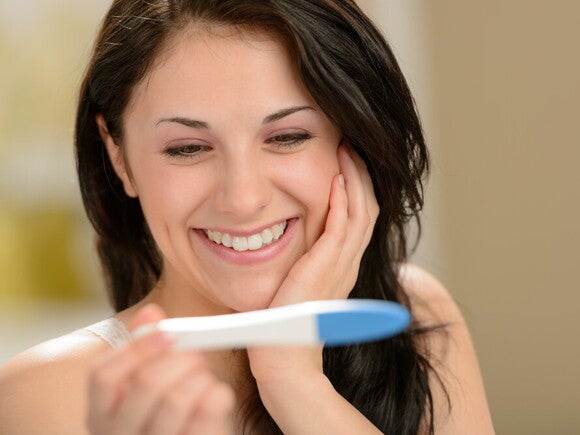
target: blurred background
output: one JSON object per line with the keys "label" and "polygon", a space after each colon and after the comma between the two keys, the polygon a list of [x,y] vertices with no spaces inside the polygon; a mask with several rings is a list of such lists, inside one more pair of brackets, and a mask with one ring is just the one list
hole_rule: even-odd
{"label": "blurred background", "polygon": [[[461,304],[477,349],[496,429],[499,434],[576,434],[580,425],[580,356],[578,314],[580,307],[580,286],[577,281],[580,241],[580,141],[577,136],[580,113],[580,59],[578,55],[580,3],[575,1],[489,0],[485,2],[450,0],[359,0],[359,4],[373,17],[389,39],[414,92],[432,153],[433,167],[428,186],[423,237],[413,260],[438,276]],[[110,315],[93,247],[92,234],[81,207],[74,168],[72,137],[76,93],[100,19],[111,1],[31,0],[24,2],[0,1],[0,362],[35,344]]]}

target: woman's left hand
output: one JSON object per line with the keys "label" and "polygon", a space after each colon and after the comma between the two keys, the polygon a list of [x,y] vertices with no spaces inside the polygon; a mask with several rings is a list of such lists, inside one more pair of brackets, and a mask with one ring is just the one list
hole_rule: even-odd
{"label": "woman's left hand", "polygon": [[351,147],[340,145],[337,152],[340,172],[334,179],[332,183],[329,202],[329,210],[324,231],[310,250],[301,257],[289,272],[272,302],[271,307],[286,305],[310,300],[333,299],[342,299],[347,298],[356,281],[362,256],[370,240],[379,210],[371,179],[364,162]]}
{"label": "woman's left hand", "polygon": [[[347,298],[356,281],[362,256],[370,240],[379,211],[371,179],[363,161],[352,148],[340,145],[338,149],[338,160],[341,173],[333,178],[329,202],[330,206],[324,231],[309,251],[297,261],[280,287],[270,307],[282,306],[311,300],[342,299]],[[259,387],[285,381],[296,382],[296,376],[302,377],[310,373],[322,374],[322,346],[305,348],[263,347],[248,349],[251,368]]]}

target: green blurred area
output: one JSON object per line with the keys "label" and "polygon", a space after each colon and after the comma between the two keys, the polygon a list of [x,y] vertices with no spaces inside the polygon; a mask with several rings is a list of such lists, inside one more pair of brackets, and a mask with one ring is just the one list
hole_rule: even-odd
{"label": "green blurred area", "polygon": [[93,298],[99,289],[98,268],[90,239],[90,230],[81,209],[75,174],[72,144],[76,95],[99,23],[110,1],[80,2],[73,0],[28,0],[24,2],[0,0],[0,304],[5,308],[14,304],[24,307],[27,300],[68,301],[82,301]]}
{"label": "green blurred area", "polygon": [[75,260],[75,235],[74,230],[78,225],[78,216],[65,209],[43,210],[32,212],[13,209],[3,209],[0,213],[0,238],[2,245],[0,252],[0,301],[31,298],[76,299],[86,297],[89,293],[84,277]]}

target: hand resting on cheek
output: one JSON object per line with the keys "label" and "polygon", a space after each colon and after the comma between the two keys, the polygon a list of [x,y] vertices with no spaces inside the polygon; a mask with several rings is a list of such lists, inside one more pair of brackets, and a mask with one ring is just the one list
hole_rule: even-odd
{"label": "hand resting on cheek", "polygon": [[301,257],[289,272],[272,302],[271,307],[286,305],[310,300],[333,299],[346,299],[356,282],[361,258],[370,240],[379,211],[371,179],[363,161],[349,145],[340,145],[337,150],[340,173],[333,178],[329,201],[329,210],[324,231],[312,248]]}
{"label": "hand resting on cheek", "polygon": [[[340,173],[333,178],[329,202],[330,206],[325,228],[322,234],[309,251],[302,256],[290,271],[272,302],[271,307],[279,306],[311,300],[334,299],[346,299],[355,284],[362,256],[370,240],[379,211],[370,176],[363,161],[350,146],[341,145],[338,149],[338,157]],[[281,421],[292,421],[300,416],[275,416],[277,409],[292,409],[282,403],[292,397],[288,392],[299,384],[316,386],[327,382],[322,369],[322,346],[312,348],[290,347],[263,347],[247,349],[252,373],[256,379],[260,393],[270,413]],[[300,384],[295,379],[301,379]]]}

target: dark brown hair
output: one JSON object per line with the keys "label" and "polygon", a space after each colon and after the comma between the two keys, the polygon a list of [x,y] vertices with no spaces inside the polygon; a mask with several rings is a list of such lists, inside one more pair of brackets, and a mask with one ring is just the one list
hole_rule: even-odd
{"label": "dark brown hair", "polygon": [[[138,199],[127,197],[109,162],[95,122],[95,114],[103,114],[110,133],[119,145],[123,143],[123,116],[133,89],[147,74],[169,38],[193,23],[234,26],[242,30],[267,32],[283,41],[305,85],[317,103],[368,165],[380,209],[372,238],[361,262],[358,280],[349,297],[394,300],[409,306],[409,301],[398,280],[397,266],[407,259],[406,227],[411,218],[416,218],[423,204],[422,178],[428,169],[428,157],[420,123],[410,91],[389,46],[373,24],[352,0],[115,0],[105,18],[81,89],[76,124],[75,146],[79,178],[85,209],[98,235],[98,248],[114,308],[120,311],[138,302],[154,287],[163,266],[161,257],[149,232]],[[324,349],[324,370],[338,392],[385,433],[416,434],[421,424],[433,431],[433,403],[428,381],[433,371],[428,360],[418,349],[415,336],[420,329],[413,328],[395,338],[370,344]],[[267,427],[274,433],[279,430],[262,406],[257,395],[244,413],[248,427]]]}

